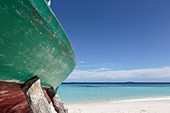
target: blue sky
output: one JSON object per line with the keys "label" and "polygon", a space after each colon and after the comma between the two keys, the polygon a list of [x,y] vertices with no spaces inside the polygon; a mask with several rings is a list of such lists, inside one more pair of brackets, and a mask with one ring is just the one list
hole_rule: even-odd
{"label": "blue sky", "polygon": [[66,81],[110,81],[114,82],[119,81],[170,81],[170,12],[170,0],[53,0],[51,7],[57,17],[62,25],[68,36],[71,42],[77,57],[77,67],[68,78]]}

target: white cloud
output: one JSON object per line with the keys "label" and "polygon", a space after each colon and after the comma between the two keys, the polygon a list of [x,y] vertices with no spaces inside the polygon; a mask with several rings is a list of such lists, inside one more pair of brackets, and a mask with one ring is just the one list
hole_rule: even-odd
{"label": "white cloud", "polygon": [[94,72],[98,72],[105,71],[109,71],[110,69],[109,68],[101,67],[101,68],[94,70],[91,71]]}
{"label": "white cloud", "polygon": [[116,71],[110,70],[106,68],[101,68],[97,70],[77,70],[73,71],[71,75],[67,78],[73,80],[86,79],[84,80],[88,79],[103,78],[112,80],[131,79],[135,79],[133,78],[138,79],[140,78],[145,79],[153,79],[166,78],[170,78],[170,67],[164,67],[162,68],[158,68],[144,69],[128,70],[120,70]]}
{"label": "white cloud", "polygon": [[86,65],[88,64],[84,65],[84,63],[89,63],[86,61],[80,61],[79,63],[81,64],[78,64],[78,67],[85,68],[93,68],[106,67],[113,67],[120,66],[123,64],[115,63],[106,63],[94,64],[90,64]]}
{"label": "white cloud", "polygon": [[84,61],[80,61],[80,63],[87,63]]}

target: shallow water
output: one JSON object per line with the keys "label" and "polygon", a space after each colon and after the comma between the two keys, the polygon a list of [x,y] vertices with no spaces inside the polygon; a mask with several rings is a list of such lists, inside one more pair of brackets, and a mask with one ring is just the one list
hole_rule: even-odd
{"label": "shallow water", "polygon": [[134,99],[144,98],[159,97],[170,96],[170,83],[165,83],[167,84],[161,83],[119,83],[72,83],[68,84],[62,84],[59,88],[58,92],[61,98],[64,103],[80,103],[97,102],[121,100]]}

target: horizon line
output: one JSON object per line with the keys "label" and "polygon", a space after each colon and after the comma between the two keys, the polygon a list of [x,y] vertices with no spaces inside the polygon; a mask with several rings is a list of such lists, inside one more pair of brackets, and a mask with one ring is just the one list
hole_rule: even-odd
{"label": "horizon line", "polygon": [[138,82],[129,81],[125,82],[65,82],[61,83],[64,84],[77,83],[109,83],[107,84],[112,83],[135,83],[133,84],[138,83],[156,83],[154,84],[159,83],[161,83],[170,84],[170,82]]}

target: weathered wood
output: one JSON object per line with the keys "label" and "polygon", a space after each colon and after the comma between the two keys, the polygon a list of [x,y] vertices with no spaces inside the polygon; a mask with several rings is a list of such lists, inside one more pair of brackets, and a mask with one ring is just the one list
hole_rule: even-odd
{"label": "weathered wood", "polygon": [[56,95],[54,96],[52,101],[53,103],[53,105],[55,109],[58,113],[68,113],[68,109],[65,107],[58,94],[54,94]]}
{"label": "weathered wood", "polygon": [[40,83],[40,79],[36,76],[26,81],[21,87],[24,92],[26,96],[26,97],[30,110],[31,113],[57,113],[52,109],[54,109],[53,106],[50,105],[44,95],[43,91],[42,91]]}
{"label": "weathered wood", "polygon": [[64,105],[59,96],[56,92],[52,86],[47,92],[47,93],[51,99],[51,100],[53,103],[53,105],[55,109],[57,112],[58,113],[68,113],[68,110]]}

